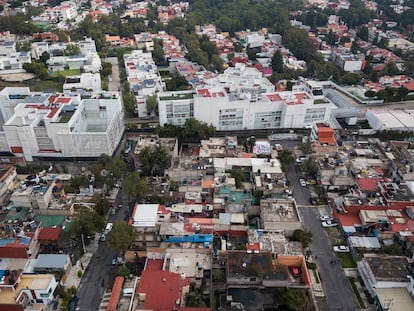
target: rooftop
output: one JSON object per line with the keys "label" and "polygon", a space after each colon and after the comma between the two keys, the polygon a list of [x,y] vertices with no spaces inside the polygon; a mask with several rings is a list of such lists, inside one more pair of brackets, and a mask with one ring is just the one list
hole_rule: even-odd
{"label": "rooftop", "polygon": [[410,282],[407,278],[409,274],[408,267],[409,264],[406,257],[392,256],[366,256],[365,259],[368,263],[378,282],[379,281]]}
{"label": "rooftop", "polygon": [[141,276],[141,280],[138,287],[138,293],[145,294],[144,308],[149,310],[166,311],[171,311],[177,304],[180,305],[183,298],[183,286],[190,286],[190,280],[183,275],[174,273],[167,271],[150,271],[144,270]]}

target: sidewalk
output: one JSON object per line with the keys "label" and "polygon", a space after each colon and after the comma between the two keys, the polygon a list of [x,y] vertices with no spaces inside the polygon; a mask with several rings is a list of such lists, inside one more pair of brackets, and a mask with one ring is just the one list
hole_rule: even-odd
{"label": "sidewalk", "polygon": [[364,291],[365,289],[366,288],[362,287],[358,279],[359,275],[358,270],[354,268],[344,268],[344,272],[347,277],[353,277],[355,280],[355,284],[359,293],[360,296],[365,306],[365,309],[360,309],[363,310],[372,311],[376,310],[375,306],[374,304],[370,304],[367,299]]}
{"label": "sidewalk", "polygon": [[96,234],[95,237],[87,247],[86,245],[86,253],[72,266],[70,270],[66,275],[66,277],[62,283],[63,286],[68,289],[74,286],[78,288],[82,278],[83,277],[78,278],[78,270],[82,271],[82,277],[85,271],[90,261],[97,249],[99,245],[99,234]]}

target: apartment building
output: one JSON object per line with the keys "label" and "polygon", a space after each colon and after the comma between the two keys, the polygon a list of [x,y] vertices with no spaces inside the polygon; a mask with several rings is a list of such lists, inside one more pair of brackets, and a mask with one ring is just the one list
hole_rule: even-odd
{"label": "apartment building", "polygon": [[102,154],[112,155],[120,141],[123,133],[123,117],[121,100],[117,92],[102,92],[87,99],[81,99],[79,94],[70,95],[43,93],[30,93],[27,88],[6,88],[0,91],[0,109],[2,117],[2,130],[0,134],[4,139],[0,140],[0,150],[5,150],[19,156],[23,156],[27,161],[31,161],[35,158],[54,157],[98,157]]}
{"label": "apartment building", "polygon": [[274,86],[255,68],[247,68],[242,64],[237,64],[236,68],[230,68],[222,75],[205,81],[205,86],[194,91],[170,92],[158,93],[160,125],[171,124],[182,127],[186,120],[193,117],[198,120],[215,126],[217,130],[232,130],[278,128],[296,128],[311,127],[314,122],[323,122],[328,121],[332,110],[337,108],[331,101],[323,96],[322,87],[316,82],[303,82],[293,87],[292,91],[274,92]]}

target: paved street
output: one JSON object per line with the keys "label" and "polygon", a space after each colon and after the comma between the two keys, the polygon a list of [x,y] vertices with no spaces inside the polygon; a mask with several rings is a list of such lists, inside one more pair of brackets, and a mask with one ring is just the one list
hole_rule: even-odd
{"label": "paved street", "polygon": [[313,207],[303,207],[309,204],[310,195],[308,189],[299,185],[298,179],[300,174],[299,167],[295,164],[291,164],[288,168],[287,177],[291,184],[296,202],[299,206],[299,212],[302,219],[303,226],[312,233],[313,237],[312,243],[310,247],[313,256],[316,256],[316,261],[320,275],[329,310],[335,310],[350,311],[359,310],[354,294],[349,285],[343,270],[339,263],[331,264],[331,260],[337,262],[337,258],[332,249],[331,243],[326,231],[322,228],[320,220],[320,215],[317,208]]}
{"label": "paved street", "polygon": [[[79,299],[77,310],[80,311],[94,311],[98,310],[105,288],[111,285],[111,278],[114,268],[112,265],[112,260],[117,254],[115,252],[108,248],[105,242],[99,242],[99,246],[86,270],[78,289],[77,295]],[[125,220],[129,217],[132,207],[128,207],[127,197],[121,192],[120,192],[116,200],[116,206],[119,204],[123,204],[122,208],[118,209],[116,214],[112,216],[109,216],[108,222],[112,222],[116,221]]]}

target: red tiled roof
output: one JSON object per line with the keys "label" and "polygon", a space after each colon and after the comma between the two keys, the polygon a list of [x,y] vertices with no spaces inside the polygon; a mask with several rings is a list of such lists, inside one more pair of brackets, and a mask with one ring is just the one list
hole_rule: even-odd
{"label": "red tiled roof", "polygon": [[212,309],[208,308],[204,308],[190,307],[180,307],[179,306],[178,311],[209,311]]}
{"label": "red tiled roof", "polygon": [[163,311],[171,311],[176,305],[181,303],[182,295],[182,288],[190,284],[190,280],[182,275],[166,271],[152,271],[144,270],[142,273],[138,289],[138,293],[145,293],[146,295],[144,305],[144,309]]}
{"label": "red tiled roof", "polygon": [[57,99],[56,102],[57,103],[66,104],[70,102],[71,100],[71,98],[65,97],[61,97]]}
{"label": "red tiled roof", "polygon": [[42,228],[39,233],[38,238],[38,240],[42,241],[57,241],[62,230],[60,227],[52,228],[53,227],[49,227],[47,228]]}
{"label": "red tiled roof", "polygon": [[339,220],[342,226],[353,226],[356,224],[361,224],[361,221],[359,217],[354,215],[341,214],[340,216],[339,214]]}
{"label": "red tiled roof", "polygon": [[162,271],[163,264],[163,260],[159,259],[148,259],[146,263],[146,267],[145,269],[149,271]]}
{"label": "red tiled roof", "polygon": [[381,178],[360,178],[356,180],[356,181],[360,189],[364,191],[375,191],[378,187],[378,183],[383,179]]}
{"label": "red tiled roof", "polygon": [[333,129],[329,127],[319,127],[318,130],[318,139],[321,144],[336,145],[336,141],[335,134]]}
{"label": "red tiled roof", "polygon": [[112,291],[108,305],[106,310],[109,311],[116,311],[120,297],[123,284],[124,280],[124,277],[122,276],[117,276],[115,279],[114,285],[113,286]]}

